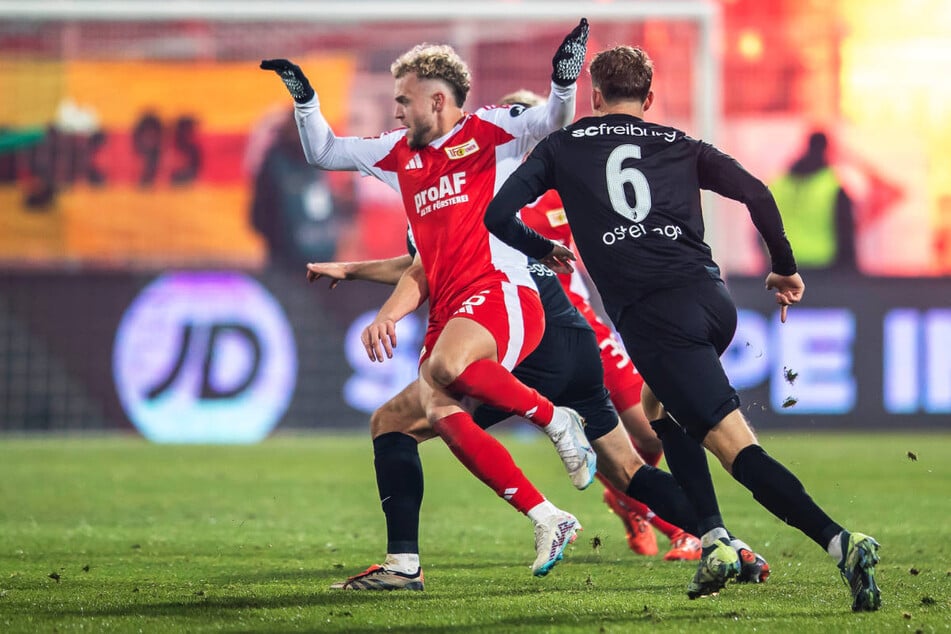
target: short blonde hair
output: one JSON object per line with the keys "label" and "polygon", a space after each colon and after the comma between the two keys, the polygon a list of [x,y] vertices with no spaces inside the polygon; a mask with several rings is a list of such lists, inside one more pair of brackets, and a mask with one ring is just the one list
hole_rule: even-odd
{"label": "short blonde hair", "polygon": [[414,74],[421,79],[430,79],[441,80],[450,86],[457,106],[461,107],[464,103],[471,87],[471,75],[467,66],[450,45],[437,45],[424,43],[415,46],[395,60],[391,66],[391,72],[395,79],[399,79],[408,74]]}
{"label": "short blonde hair", "polygon": [[532,107],[546,103],[545,98],[532,91],[525,89],[520,89],[502,97],[497,104],[502,105],[511,105],[520,104],[528,107]]}

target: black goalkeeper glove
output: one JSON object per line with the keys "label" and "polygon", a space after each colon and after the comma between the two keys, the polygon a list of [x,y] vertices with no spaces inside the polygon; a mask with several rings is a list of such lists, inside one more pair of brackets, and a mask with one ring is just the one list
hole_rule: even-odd
{"label": "black goalkeeper glove", "polygon": [[561,86],[568,86],[572,84],[578,79],[584,63],[589,27],[586,19],[582,18],[579,24],[567,35],[558,49],[552,61],[553,68],[552,81]]}
{"label": "black goalkeeper glove", "polygon": [[297,103],[307,103],[314,97],[315,92],[300,67],[285,59],[261,60],[260,68],[264,70],[271,70],[277,73],[284,83],[292,96]]}

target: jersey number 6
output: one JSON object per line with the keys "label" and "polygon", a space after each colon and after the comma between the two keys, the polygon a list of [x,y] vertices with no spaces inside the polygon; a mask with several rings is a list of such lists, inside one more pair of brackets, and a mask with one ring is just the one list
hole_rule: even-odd
{"label": "jersey number 6", "polygon": [[[649,185],[645,176],[640,170],[632,167],[622,167],[623,162],[628,158],[641,159],[641,149],[639,145],[625,144],[615,148],[610,155],[605,166],[607,189],[612,206],[615,212],[633,222],[642,222],[649,213],[652,205]],[[625,184],[630,184],[633,189],[635,203],[633,207],[629,204]]]}

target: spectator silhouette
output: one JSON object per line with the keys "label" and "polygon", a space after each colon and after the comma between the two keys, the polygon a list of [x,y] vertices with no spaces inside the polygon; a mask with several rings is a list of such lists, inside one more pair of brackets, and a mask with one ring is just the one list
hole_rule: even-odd
{"label": "spectator silhouette", "polygon": [[351,203],[335,195],[326,172],[308,165],[301,146],[293,111],[289,111],[264,157],[256,176],[251,215],[253,227],[267,241],[270,263],[299,273],[307,262],[333,260],[341,233],[352,215]]}
{"label": "spectator silhouette", "polygon": [[855,228],[853,204],[827,159],[828,139],[824,132],[816,131],[809,135],[805,153],[796,159],[787,171],[773,182],[770,187],[781,213],[787,236],[796,254],[796,259],[800,270],[829,270],[852,272],[857,270],[855,243]]}

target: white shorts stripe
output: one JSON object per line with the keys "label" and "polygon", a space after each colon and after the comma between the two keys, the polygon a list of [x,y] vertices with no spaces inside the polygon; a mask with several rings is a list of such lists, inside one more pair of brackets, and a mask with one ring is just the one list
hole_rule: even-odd
{"label": "white shorts stripe", "polygon": [[508,320],[509,334],[505,355],[499,362],[507,369],[511,371],[515,366],[525,341],[524,321],[521,303],[518,290],[518,286],[504,280],[501,285]]}

